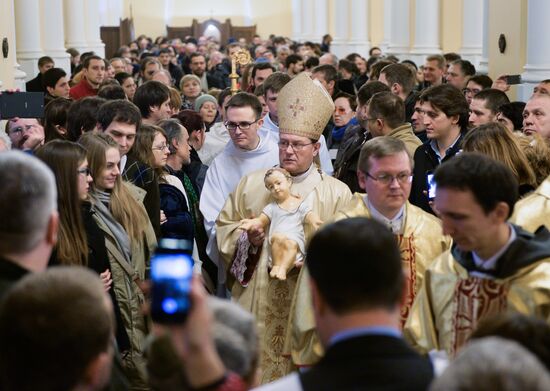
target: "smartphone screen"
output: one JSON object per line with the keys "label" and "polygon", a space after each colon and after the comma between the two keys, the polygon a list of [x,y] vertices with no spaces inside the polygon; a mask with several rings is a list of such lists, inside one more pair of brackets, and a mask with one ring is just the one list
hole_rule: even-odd
{"label": "smartphone screen", "polygon": [[185,320],[189,311],[191,304],[189,296],[193,272],[193,260],[190,255],[184,252],[174,253],[163,253],[161,248],[151,259],[151,276],[153,285],[152,294],[152,316],[155,321],[161,323],[180,323]]}
{"label": "smartphone screen", "polygon": [[427,173],[427,178],[428,194],[428,198],[430,201],[434,199],[436,194],[436,183],[434,179],[434,174],[432,173]]}

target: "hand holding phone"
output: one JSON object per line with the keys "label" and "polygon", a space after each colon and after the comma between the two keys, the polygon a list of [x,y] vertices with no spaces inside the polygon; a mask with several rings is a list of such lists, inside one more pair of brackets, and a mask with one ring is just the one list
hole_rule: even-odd
{"label": "hand holding phone", "polygon": [[154,255],[151,260],[152,298],[151,312],[154,322],[167,324],[184,322],[191,307],[190,293],[194,262],[191,256],[192,247],[187,240],[162,239]]}
{"label": "hand holding phone", "polygon": [[226,370],[216,349],[216,345],[212,336],[213,314],[207,303],[208,296],[199,277],[195,275],[192,279],[189,294],[191,305],[187,320],[183,323],[164,325],[157,323],[153,325],[153,330],[156,336],[168,335],[175,350],[178,354],[187,379],[190,385],[195,388],[199,388],[205,384],[211,384],[224,376]]}
{"label": "hand holding phone", "polygon": [[44,143],[45,138],[45,134],[42,125],[38,124],[34,126],[26,128],[23,134],[23,139],[24,141],[22,145],[22,150],[33,150],[40,145]]}

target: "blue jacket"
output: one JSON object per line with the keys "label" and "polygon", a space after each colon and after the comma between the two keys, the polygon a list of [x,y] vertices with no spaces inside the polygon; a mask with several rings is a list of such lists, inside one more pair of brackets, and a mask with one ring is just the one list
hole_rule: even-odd
{"label": "blue jacket", "polygon": [[163,183],[159,184],[160,196],[160,208],[164,213],[167,218],[167,221],[161,225],[161,236],[167,238],[171,238],[193,240],[194,236],[193,220],[184,194],[177,188],[169,184]]}

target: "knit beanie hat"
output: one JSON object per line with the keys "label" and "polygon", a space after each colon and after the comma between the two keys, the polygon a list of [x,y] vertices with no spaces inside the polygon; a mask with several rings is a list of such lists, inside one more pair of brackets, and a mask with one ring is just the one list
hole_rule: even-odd
{"label": "knit beanie hat", "polygon": [[218,104],[216,98],[211,95],[207,94],[203,94],[196,99],[194,104],[194,108],[196,112],[199,112],[201,107],[205,102],[209,101],[215,104],[216,108]]}

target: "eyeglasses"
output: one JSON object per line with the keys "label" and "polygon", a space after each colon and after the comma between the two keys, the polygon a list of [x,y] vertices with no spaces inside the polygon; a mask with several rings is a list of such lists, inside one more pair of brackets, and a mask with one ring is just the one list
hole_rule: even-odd
{"label": "eyeglasses", "polygon": [[399,184],[403,184],[410,183],[412,180],[412,175],[409,173],[401,173],[394,176],[387,174],[381,174],[377,176],[376,177],[367,172],[366,175],[370,178],[384,185],[390,185],[395,180],[397,180]]}
{"label": "eyeglasses", "polygon": [[259,118],[252,122],[248,122],[244,121],[238,123],[232,122],[225,122],[224,124],[227,129],[233,131],[237,129],[237,127],[241,129],[242,130],[246,130],[250,128],[253,124],[259,121]]}
{"label": "eyeglasses", "polygon": [[280,150],[285,150],[290,146],[293,151],[296,152],[303,150],[306,146],[310,145],[315,144],[315,142],[307,143],[291,143],[287,141],[279,141],[278,144]]}
{"label": "eyeglasses", "polygon": [[77,173],[86,177],[90,175],[91,173],[90,169],[87,167],[82,169],[77,170]]}
{"label": "eyeglasses", "polygon": [[152,148],[152,150],[155,150],[162,151],[166,149],[170,149],[169,148],[167,144],[163,144],[155,147],[154,145]]}
{"label": "eyeglasses", "polygon": [[365,116],[364,118],[363,116],[363,120],[368,121],[374,121],[380,118],[373,117],[375,118],[370,118]]}
{"label": "eyeglasses", "polygon": [[9,130],[8,133],[10,134],[17,133],[21,133],[23,132],[37,127],[37,125],[36,124],[32,124],[30,125],[18,126]]}

